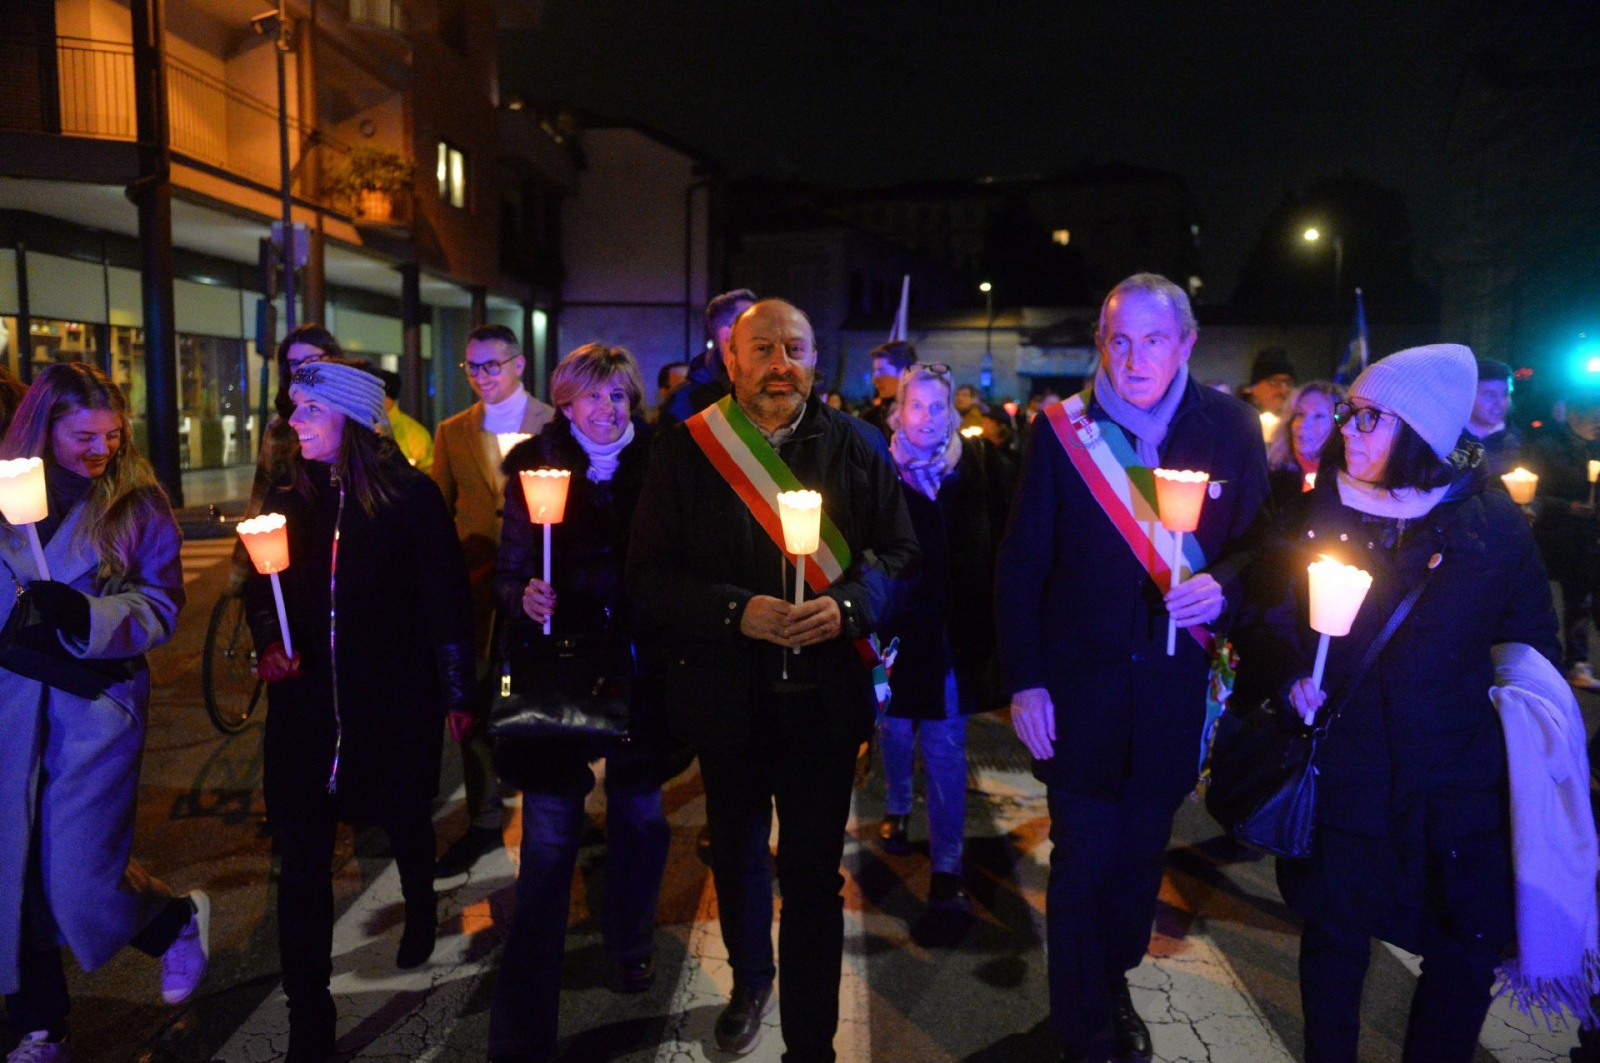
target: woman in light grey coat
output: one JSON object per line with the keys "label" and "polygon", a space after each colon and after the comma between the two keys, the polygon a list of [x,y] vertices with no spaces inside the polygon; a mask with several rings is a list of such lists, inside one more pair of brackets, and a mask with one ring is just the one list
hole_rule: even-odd
{"label": "woman in light grey coat", "polygon": [[0,656],[0,913],[0,980],[12,1034],[21,1041],[7,1059],[58,1063],[71,1057],[60,944],[69,945],[83,969],[92,971],[128,943],[163,959],[162,994],[170,1004],[186,999],[205,972],[208,901],[199,891],[180,898],[129,859],[150,685],[143,654],[172,637],[184,598],[179,552],[181,537],[165,495],[132,443],[126,398],[99,370],[77,362],[46,367],[36,380],[0,446],[0,458],[43,457],[50,511],[36,526],[51,579],[41,579],[25,530],[0,520],[0,625],[5,623],[28,589],[42,621],[35,631],[45,665]]}

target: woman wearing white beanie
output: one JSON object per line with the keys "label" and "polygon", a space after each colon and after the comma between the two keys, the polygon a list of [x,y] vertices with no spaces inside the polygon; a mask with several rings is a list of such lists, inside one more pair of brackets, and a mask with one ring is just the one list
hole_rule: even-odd
{"label": "woman wearing white beanie", "polygon": [[[1523,642],[1558,663],[1557,627],[1543,566],[1522,513],[1502,493],[1486,491],[1480,447],[1462,437],[1476,393],[1476,359],[1464,345],[1441,344],[1403,350],[1368,367],[1337,409],[1340,430],[1324,451],[1318,484],[1280,514],[1279,535],[1251,572],[1252,597],[1235,640],[1241,660],[1236,700],[1282,694],[1307,722],[1337,713],[1318,748],[1315,851],[1309,860],[1278,860],[1278,881],[1285,900],[1304,919],[1299,966],[1308,1062],[1356,1060],[1362,985],[1374,936],[1424,956],[1406,1035],[1404,1060],[1471,1061],[1502,951],[1514,934],[1505,741],[1487,690],[1494,681],[1491,646]],[[1368,571],[1374,580],[1348,637],[1333,639],[1321,690],[1308,679],[1318,636],[1308,625],[1307,565],[1321,554]],[[1405,599],[1421,586],[1410,610],[1364,671],[1362,659]]]}

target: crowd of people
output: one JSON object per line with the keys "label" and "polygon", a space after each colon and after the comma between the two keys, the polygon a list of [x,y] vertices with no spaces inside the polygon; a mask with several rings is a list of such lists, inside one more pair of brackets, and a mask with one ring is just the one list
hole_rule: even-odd
{"label": "crowd of people", "polygon": [[[1600,450],[1600,405],[1569,400],[1563,421],[1526,443],[1508,426],[1512,371],[1452,343],[1411,348],[1373,363],[1350,385],[1298,380],[1281,350],[1257,358],[1241,401],[1189,376],[1198,329],[1185,291],[1161,276],[1138,273],[1107,294],[1096,327],[1100,367],[1081,393],[1007,411],[900,341],[873,351],[874,396],[853,416],[817,389],[815,332],[802,308],[740,288],[709,303],[706,352],[661,370],[652,413],[634,355],[596,342],[572,350],[552,373],[549,405],[527,392],[517,336],[498,325],[473,330],[460,365],[479,400],[429,435],[395,410],[398,379],[344,354],[327,329],[304,325],[278,347],[278,418],[266,433],[250,513],[282,516],[295,562],[281,579],[290,652],[267,577],[240,570],[268,697],[263,786],[279,857],[277,935],[294,1062],[330,1059],[337,1043],[331,980],[334,838],[340,822],[381,825],[398,865],[405,915],[395,966],[425,965],[435,947],[437,891],[457,888],[501,838],[502,797],[522,794],[517,906],[493,982],[487,1053],[497,1063],[554,1060],[571,885],[591,791],[603,773],[608,863],[600,926],[617,993],[648,991],[655,977],[653,936],[669,841],[661,787],[698,759],[731,993],[713,1034],[723,1053],[751,1052],[776,1004],[789,1062],[833,1061],[843,947],[842,854],[860,750],[876,736],[888,800],[878,839],[889,854],[909,853],[919,747],[926,795],[931,907],[965,913],[966,719],[1005,709],[1048,794],[1051,850],[1047,904],[1050,1018],[1068,1060],[1149,1060],[1153,1048],[1126,981],[1147,950],[1173,816],[1196,784],[1217,662],[1238,659],[1236,698],[1283,699],[1309,726],[1335,700],[1341,725],[1324,733],[1315,853],[1277,862],[1282,897],[1299,918],[1306,1059],[1353,1062],[1370,938],[1392,942],[1424,957],[1407,1032],[1406,1059],[1471,1060],[1502,951],[1517,935],[1507,756],[1488,688],[1556,671],[1589,688],[1588,624],[1597,608],[1591,456]],[[164,999],[186,1000],[207,967],[209,902],[201,890],[179,897],[129,858],[149,677],[142,655],[172,636],[183,600],[177,525],[133,439],[125,398],[97,369],[70,362],[45,369],[19,398],[0,456],[44,458],[51,511],[36,529],[51,573],[39,571],[23,529],[0,523],[0,555],[39,639],[26,654],[9,618],[0,637],[0,975],[17,1063],[70,1059],[62,944],[89,970],[127,944],[161,958]],[[1306,561],[1328,551],[1374,578],[1352,638],[1339,640],[1314,684]],[[1196,528],[1177,544],[1150,511],[1154,468],[1205,470],[1211,482]],[[438,858],[432,818],[447,733],[463,758],[468,827]],[[820,546],[801,566],[784,533],[778,492],[820,493]],[[566,473],[565,514],[537,530],[523,482],[542,469]],[[1496,477],[1515,462],[1541,473],[1539,505],[1513,504]],[[1567,635],[1563,650],[1545,567],[1562,588]],[[784,905],[774,951],[773,874]]]}

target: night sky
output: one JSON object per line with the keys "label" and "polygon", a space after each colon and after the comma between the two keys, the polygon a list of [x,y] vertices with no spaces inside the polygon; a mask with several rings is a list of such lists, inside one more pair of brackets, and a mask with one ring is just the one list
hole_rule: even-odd
{"label": "night sky", "polygon": [[1410,203],[1423,276],[1446,226],[1439,165],[1465,51],[1465,33],[1450,3],[1270,3],[898,2],[629,3],[622,0],[548,0],[540,29],[504,38],[502,86],[533,101],[561,100],[605,116],[653,127],[706,151],[735,175],[789,176],[853,187],[926,179],[1043,174],[1092,161],[1132,163],[1177,172],[1188,181],[1204,219],[1202,248],[1211,298],[1226,297],[1268,214],[1285,192],[1324,176],[1352,173],[1401,191]]}

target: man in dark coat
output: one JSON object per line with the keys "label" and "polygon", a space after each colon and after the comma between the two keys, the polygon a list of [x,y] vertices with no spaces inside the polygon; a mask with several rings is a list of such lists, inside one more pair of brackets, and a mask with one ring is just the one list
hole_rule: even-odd
{"label": "man in dark coat", "polygon": [[[1149,1059],[1150,1037],[1131,1004],[1125,972],[1139,964],[1148,944],[1172,816],[1195,782],[1205,711],[1210,639],[1240,600],[1239,579],[1269,496],[1264,446],[1257,416],[1247,405],[1189,380],[1186,364],[1197,334],[1186,293],[1163,277],[1140,273],[1120,283],[1103,303],[1097,334],[1102,365],[1088,393],[1044,410],[1036,423],[998,560],[996,611],[1002,669],[1016,730],[1035,758],[1034,773],[1048,785],[1053,851],[1047,905],[1052,1023],[1065,1041],[1069,1061],[1112,1048],[1120,1059]],[[1174,591],[1164,562],[1166,538],[1152,516],[1106,494],[1117,476],[1136,497],[1156,466],[1209,472],[1212,485],[1191,538],[1204,558]],[[1180,626],[1174,656],[1166,650],[1169,617]]]}
{"label": "man in dark coat", "polygon": [[731,334],[734,320],[757,299],[751,290],[741,288],[722,293],[708,302],[705,313],[708,348],[689,360],[687,378],[670,392],[661,403],[658,424],[663,429],[686,420],[729,393],[730,385],[728,372],[725,366],[725,353]]}
{"label": "man in dark coat", "polygon": [[[632,600],[668,626],[667,706],[673,725],[699,751],[721,924],[735,981],[731,1001],[717,1022],[716,1041],[721,1050],[743,1055],[756,1045],[777,972],[771,947],[772,899],[768,842],[774,805],[783,827],[776,868],[784,902],[779,944],[785,964],[782,1009],[786,1061],[833,1061],[843,943],[842,852],[858,745],[871,733],[876,705],[872,677],[858,645],[895,609],[919,552],[895,473],[844,415],[810,397],[816,359],[813,330],[804,313],[784,301],[759,301],[737,319],[726,355],[733,395],[659,438],[636,511],[627,564]],[[792,576],[771,530],[777,528],[774,494],[795,485],[821,493],[825,544],[834,528],[838,574],[800,606],[792,605]],[[720,450],[711,432],[741,433]],[[808,573],[824,565],[821,554],[808,560]]]}

